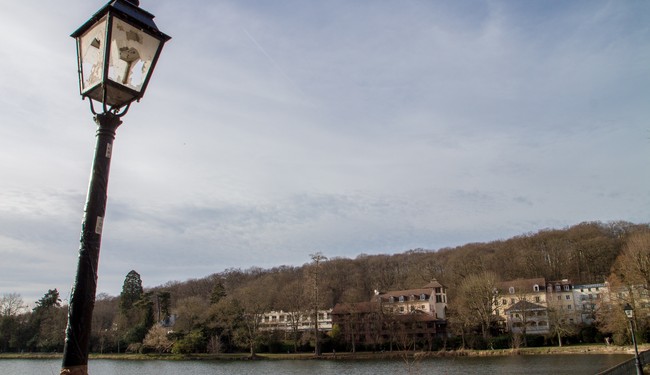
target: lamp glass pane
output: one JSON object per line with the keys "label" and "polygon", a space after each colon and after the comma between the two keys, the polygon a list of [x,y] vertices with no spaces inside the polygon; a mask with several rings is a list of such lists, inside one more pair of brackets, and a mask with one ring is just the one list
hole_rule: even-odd
{"label": "lamp glass pane", "polygon": [[140,92],[147,79],[153,60],[161,42],[154,37],[135,27],[115,17],[113,22],[110,51],[108,78],[115,82]]}
{"label": "lamp glass pane", "polygon": [[82,93],[93,87],[102,81],[103,74],[104,48],[106,33],[106,29],[107,21],[105,17],[97,23],[82,35],[79,39],[79,55],[81,63],[82,75]]}

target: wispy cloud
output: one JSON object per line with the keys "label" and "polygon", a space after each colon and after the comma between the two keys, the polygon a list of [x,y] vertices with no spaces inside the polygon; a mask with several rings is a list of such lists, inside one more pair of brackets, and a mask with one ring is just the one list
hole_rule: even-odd
{"label": "wispy cloud", "polygon": [[[431,248],[502,238],[547,227],[568,225],[585,220],[648,221],[650,181],[647,170],[650,67],[650,30],[644,17],[650,4],[622,2],[409,2],[211,2],[194,1],[141,3],[156,16],[157,25],[174,37],[165,49],[145,98],[131,108],[116,136],[100,268],[99,290],[117,294],[125,273],[137,268],[147,284],[200,276],[227,268],[303,263],[314,250],[337,256]],[[78,96],[74,43],[69,34],[102,5],[76,1],[65,7],[28,0],[0,5],[0,43],[8,53],[0,62],[0,122],[0,254],[10,261],[1,263],[0,273],[11,278],[0,284],[0,292],[19,292],[34,300],[54,286],[66,291],[73,275],[95,127],[86,104]]]}

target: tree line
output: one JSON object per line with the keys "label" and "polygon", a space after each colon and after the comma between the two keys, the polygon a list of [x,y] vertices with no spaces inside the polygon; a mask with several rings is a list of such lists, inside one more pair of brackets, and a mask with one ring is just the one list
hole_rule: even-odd
{"label": "tree line", "polygon": [[[616,285],[650,285],[650,247],[641,245],[650,231],[650,225],[625,222],[587,222],[561,229],[545,229],[507,239],[435,250],[415,249],[392,255],[360,255],[353,259],[336,257],[328,258],[317,252],[301,266],[283,266],[267,269],[252,267],[247,269],[231,268],[205,277],[183,281],[173,281],[145,290],[137,271],[127,273],[120,296],[98,295],[95,305],[91,341],[91,352],[155,351],[183,353],[248,351],[253,355],[258,351],[313,351],[318,347],[346,349],[345,344],[334,329],[329,335],[317,335],[314,331],[282,333],[263,331],[259,325],[260,314],[273,310],[302,313],[332,307],[338,303],[351,303],[371,300],[374,290],[385,291],[417,288],[435,279],[447,287],[450,313],[449,326],[451,333],[464,338],[462,345],[480,347],[497,335],[490,321],[487,300],[492,292],[492,284],[499,281],[540,277],[550,280],[570,279],[574,284],[601,283],[609,279]],[[0,302],[0,351],[62,351],[68,306],[62,305],[57,290],[49,290],[29,311],[17,293],[4,294]],[[621,340],[625,340],[625,326],[602,320],[598,328],[603,335],[619,333]],[[650,331],[645,322],[639,322],[641,336]],[[483,290],[485,299],[471,294]]]}

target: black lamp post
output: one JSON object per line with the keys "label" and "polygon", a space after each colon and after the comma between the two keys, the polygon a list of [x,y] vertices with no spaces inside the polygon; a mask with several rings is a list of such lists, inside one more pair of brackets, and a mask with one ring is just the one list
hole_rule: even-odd
{"label": "black lamp post", "polygon": [[[107,196],[107,191],[112,145],[117,128],[122,122],[120,118],[126,114],[131,103],[142,98],[163,46],[171,38],[158,30],[153,20],[154,16],[140,8],[138,0],[113,0],[106,4],[76,31],[72,35],[76,40],[80,90],[81,96],[89,99],[91,111],[98,126],[96,137],[96,146],[82,225],[77,274],[71,293],[61,374],[88,374],[87,368],[92,316],[95,300],[98,262]],[[96,111],[93,101],[100,103],[100,110]]]}
{"label": "black lamp post", "polygon": [[623,308],[626,315],[630,323],[632,339],[634,347],[635,353],[635,363],[636,367],[637,375],[643,375],[643,368],[640,359],[636,340],[635,335],[633,320],[634,315],[634,311],[631,305],[628,302]]}

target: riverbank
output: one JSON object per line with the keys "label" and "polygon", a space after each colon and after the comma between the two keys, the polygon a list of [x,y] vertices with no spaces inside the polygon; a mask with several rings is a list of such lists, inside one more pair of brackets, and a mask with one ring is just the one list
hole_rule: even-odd
{"label": "riverbank", "polygon": [[[403,352],[399,351],[385,352],[361,352],[353,353],[349,352],[323,353],[319,358],[312,353],[261,353],[252,359],[248,353],[195,354],[182,355],[162,353],[136,354],[129,353],[125,354],[91,354],[90,359],[141,360],[167,360],[171,361],[192,360],[210,360],[215,361],[220,360],[305,360],[370,360],[393,359],[419,359],[440,357],[467,356],[479,357],[496,356],[568,354],[635,354],[632,346],[580,345],[558,347],[542,347],[511,349],[485,350],[458,350],[427,352]],[[62,353],[0,353],[0,359],[57,359],[62,358]],[[650,350],[650,344],[639,346],[639,351]]]}

